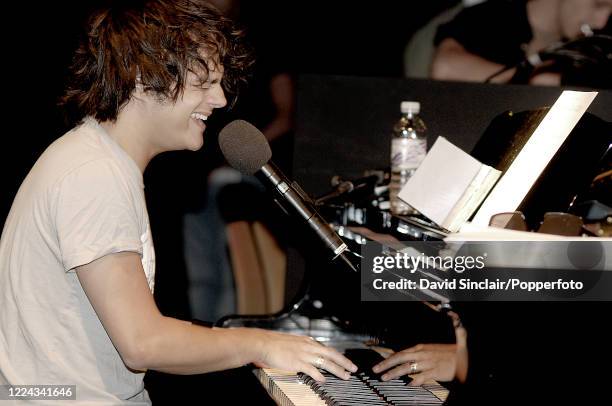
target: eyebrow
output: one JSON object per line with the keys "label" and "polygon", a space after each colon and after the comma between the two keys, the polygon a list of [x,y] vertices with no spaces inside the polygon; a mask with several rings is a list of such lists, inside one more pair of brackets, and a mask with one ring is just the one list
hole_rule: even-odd
{"label": "eyebrow", "polygon": [[[192,75],[193,73],[195,83],[201,86],[202,85],[214,84],[221,83],[223,79],[224,73],[214,70],[210,70],[207,74],[202,72],[201,74],[195,73],[197,72],[191,71]],[[215,79],[211,78],[212,77],[218,75]]]}

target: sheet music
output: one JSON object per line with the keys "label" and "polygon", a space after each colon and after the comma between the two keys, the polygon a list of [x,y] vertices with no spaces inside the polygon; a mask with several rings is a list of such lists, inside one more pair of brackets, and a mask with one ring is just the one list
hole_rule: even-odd
{"label": "sheet music", "polygon": [[480,226],[487,226],[491,216],[498,213],[512,211],[517,209],[535,182],[559,149],[599,92],[564,91],[541,122],[514,161],[486,199],[472,221],[473,224]]}
{"label": "sheet music", "polygon": [[480,201],[477,197],[483,198],[488,190],[483,190],[483,184],[490,183],[484,181],[494,172],[499,176],[500,172],[483,164],[450,142],[446,138],[439,136],[424,160],[414,174],[403,187],[399,193],[400,198],[439,225],[452,231],[457,231],[450,226],[456,223],[456,216],[461,216],[461,224],[472,214]]}

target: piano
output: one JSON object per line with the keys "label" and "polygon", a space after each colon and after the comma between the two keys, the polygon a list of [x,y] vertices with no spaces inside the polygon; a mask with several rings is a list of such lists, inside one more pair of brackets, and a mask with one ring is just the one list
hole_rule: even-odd
{"label": "piano", "polygon": [[[309,319],[296,314],[293,321],[275,325],[274,330],[310,336],[329,346],[333,347],[344,353],[358,366],[359,370],[346,382],[322,370],[327,381],[319,383],[303,373],[296,374],[268,368],[254,368],[253,373],[274,401],[279,405],[291,406],[344,405],[442,405],[448,396],[448,389],[433,380],[421,386],[409,386],[410,378],[405,377],[384,382],[370,368],[383,359],[383,354],[388,354],[390,350],[377,346],[372,336],[346,333],[331,321],[327,319]],[[235,320],[232,322],[228,321],[225,325],[237,325]]]}
{"label": "piano", "polygon": [[327,382],[319,383],[304,374],[296,375],[273,369],[261,369],[256,372],[258,379],[278,404],[284,406],[368,405],[379,405],[383,406],[418,405],[431,406],[443,404],[448,395],[448,391],[434,382],[418,387],[407,386],[406,382],[400,379],[396,379],[385,382],[372,378],[364,374],[353,376],[347,381],[341,380],[328,373],[324,373]]}
{"label": "piano", "polygon": [[323,370],[326,381],[322,383],[318,382],[304,374],[294,374],[272,369],[257,369],[255,373],[261,383],[272,397],[278,404],[290,406],[341,405],[418,405],[441,405],[448,395],[448,390],[433,381],[429,382],[421,386],[408,386],[409,379],[403,378],[383,382],[371,371],[371,367],[382,360],[383,356],[373,348],[347,348],[344,353],[358,365],[359,370],[346,381],[340,379]]}
{"label": "piano", "polygon": [[[459,313],[468,332],[471,384],[457,391],[454,385],[432,382],[417,388],[408,386],[408,380],[393,382],[389,388],[382,388],[375,377],[355,374],[344,387],[333,379],[329,388],[315,383],[307,377],[270,369],[253,369],[253,374],[276,403],[284,405],[351,404],[439,404],[459,398],[472,402],[548,404],[554,400],[587,404],[592,397],[600,400],[608,396],[595,370],[611,352],[607,349],[612,338],[602,321],[609,319],[610,303],[529,302],[447,303],[443,301],[397,302],[360,302],[359,276],[346,267],[330,261],[325,253],[316,251],[317,240],[305,230],[291,242],[297,248],[289,253],[287,308],[275,315],[224,317],[218,324],[224,326],[250,326],[307,335],[340,350],[364,350],[371,351],[400,350],[419,343],[450,343],[454,341],[452,325],[446,313],[450,304]],[[433,82],[414,80],[306,76],[300,79],[299,121],[295,144],[294,177],[306,191],[315,196],[325,196],[329,191],[329,180],[340,173],[348,179],[363,178],[365,170],[386,166],[388,159],[388,143],[383,141],[400,101],[408,96],[421,101],[430,124],[430,136],[443,135],[465,150],[474,152],[480,160],[495,167],[504,157],[491,157],[490,150],[499,151],[505,141],[502,135],[497,144],[479,139],[482,134],[500,134],[500,128],[519,129],[538,117],[540,107],[553,102],[560,93],[559,89]],[[353,199],[329,201],[320,209],[355,253],[359,251],[359,245],[371,238],[393,245],[397,240],[440,241],[446,234],[422,217],[395,217],[379,208]],[[596,143],[599,162],[610,162],[609,133],[612,92],[601,92],[589,111],[604,119],[587,118],[582,127],[585,133],[596,127],[606,128],[606,137],[595,138],[594,143],[577,138],[565,147],[571,154],[558,164],[564,169],[562,178],[546,179],[545,195],[561,188],[565,192],[554,199],[554,210],[563,210],[576,195],[568,193],[600,167],[588,158]],[[542,206],[540,198],[534,194],[522,209],[538,215],[549,208]],[[568,162],[577,165],[571,151],[579,151],[584,164],[577,179],[568,168]],[[536,111],[535,117],[504,113],[508,109]],[[472,114],[457,108],[475,104],[479,112]],[[384,100],[371,101],[372,92],[385,95]],[[365,105],[373,114],[362,114]],[[451,94],[454,98],[441,98],[440,94]],[[331,155],[320,151],[335,151]],[[374,115],[382,119],[372,121]]]}

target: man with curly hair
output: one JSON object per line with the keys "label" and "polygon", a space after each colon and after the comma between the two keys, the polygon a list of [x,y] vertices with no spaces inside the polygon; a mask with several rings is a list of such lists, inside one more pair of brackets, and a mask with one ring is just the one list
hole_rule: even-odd
{"label": "man with curly hair", "polygon": [[317,365],[344,379],[357,368],[339,353],[308,338],[255,329],[211,329],[161,315],[153,299],[155,259],[144,195],[143,172],[152,158],[163,151],[200,149],[208,116],[227,105],[226,92],[234,92],[251,60],[243,45],[242,33],[203,0],[121,1],[91,15],[86,36],[74,56],[70,79],[62,103],[76,127],[55,141],[40,157],[21,186],[5,224],[0,243],[0,385],[76,385],[76,404],[150,404],[143,382],[144,371],[151,369],[174,374],[195,374],[253,364],[307,373],[319,381],[324,379]]}

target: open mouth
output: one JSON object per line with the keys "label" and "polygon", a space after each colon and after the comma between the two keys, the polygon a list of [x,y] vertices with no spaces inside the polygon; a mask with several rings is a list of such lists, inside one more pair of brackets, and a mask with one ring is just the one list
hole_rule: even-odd
{"label": "open mouth", "polygon": [[190,116],[195,119],[201,126],[205,126],[205,123],[208,118],[209,117],[201,113],[196,113],[198,112],[190,114],[192,115]]}

